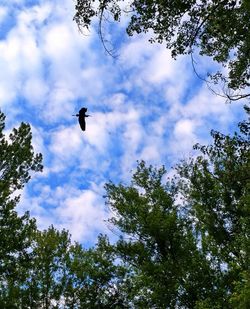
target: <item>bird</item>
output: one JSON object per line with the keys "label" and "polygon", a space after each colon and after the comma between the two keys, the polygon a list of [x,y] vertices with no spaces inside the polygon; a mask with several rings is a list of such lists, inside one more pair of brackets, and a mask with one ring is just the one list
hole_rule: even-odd
{"label": "bird", "polygon": [[88,108],[84,107],[80,109],[78,113],[79,114],[73,115],[71,116],[77,116],[78,118],[79,124],[83,132],[84,131],[86,130],[86,125],[85,118],[91,116],[86,114],[87,110],[87,109]]}

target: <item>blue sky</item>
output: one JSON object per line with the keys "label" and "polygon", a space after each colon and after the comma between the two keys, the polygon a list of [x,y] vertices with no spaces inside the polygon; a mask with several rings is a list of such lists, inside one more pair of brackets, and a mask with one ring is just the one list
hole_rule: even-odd
{"label": "blue sky", "polygon": [[[73,20],[74,12],[74,0],[37,1],[14,0],[0,2],[0,108],[7,115],[6,132],[23,121],[31,123],[34,149],[44,155],[44,173],[35,176],[22,193],[21,203],[18,207],[19,213],[29,209],[32,216],[36,217],[39,228],[43,229],[52,224],[59,229],[68,229],[72,235],[72,239],[88,244],[94,243],[99,232],[111,234],[105,221],[110,215],[103,198],[104,193],[103,186],[108,181],[129,183],[132,170],[136,167],[136,160],[144,159],[148,164],[163,165],[169,168],[179,161],[192,155],[192,145],[197,142],[205,144],[211,142],[209,131],[215,129],[225,133],[232,132],[238,121],[243,118],[242,103],[225,104],[225,100],[211,93],[205,84],[194,74],[189,57],[179,57],[177,61],[171,59],[169,51],[162,45],[150,45],[146,36],[127,37],[124,28],[126,20],[112,28],[112,35],[105,33],[115,45],[116,51],[119,56],[115,59],[106,54],[94,27],[82,36]],[[87,119],[87,129],[84,133],[80,130],[76,117],[72,117],[84,105],[93,117]],[[201,75],[216,68],[208,58],[197,58],[197,69]]]}

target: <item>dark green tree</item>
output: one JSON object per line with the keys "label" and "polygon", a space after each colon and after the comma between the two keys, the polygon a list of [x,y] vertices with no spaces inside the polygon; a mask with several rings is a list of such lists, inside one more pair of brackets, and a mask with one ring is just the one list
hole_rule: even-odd
{"label": "dark green tree", "polygon": [[12,308],[20,307],[21,296],[23,285],[26,279],[26,274],[27,266],[31,258],[29,250],[32,242],[32,236],[36,229],[35,220],[31,219],[28,212],[21,216],[18,215],[15,209],[20,197],[19,190],[23,188],[24,184],[28,182],[32,171],[42,171],[42,166],[41,164],[42,158],[41,154],[34,154],[33,148],[31,143],[32,137],[30,126],[22,122],[18,129],[13,129],[12,133],[6,138],[3,132],[5,125],[5,115],[0,111],[0,236],[0,307],[4,308],[11,304]]}
{"label": "dark green tree", "polygon": [[165,168],[156,169],[151,166],[147,167],[144,161],[140,162],[129,186],[109,184],[106,185],[108,205],[116,215],[109,221],[125,235],[116,243],[115,249],[119,258],[127,265],[132,267],[134,275],[133,279],[134,283],[132,293],[133,297],[132,301],[136,308],[175,308],[182,305],[186,308],[193,308],[198,300],[204,299],[217,293],[213,284],[215,273],[210,267],[210,263],[205,256],[197,247],[197,241],[193,234],[191,222],[178,208],[175,202],[176,188],[170,182],[162,183],[166,173]]}
{"label": "dark green tree", "polygon": [[[120,238],[112,245],[106,236],[100,235],[97,243],[94,247],[87,249],[76,243],[72,244],[67,230],[57,231],[53,226],[43,232],[37,231],[35,221],[29,218],[29,212],[19,217],[14,208],[19,200],[18,190],[22,189],[29,179],[31,171],[42,171],[41,155],[35,155],[32,147],[30,126],[22,123],[18,129],[14,129],[7,139],[3,133],[5,116],[0,112],[0,300],[0,308],[156,308],[193,308],[197,309],[224,308],[248,308],[250,304],[250,136],[250,119],[239,124],[240,131],[231,137],[212,130],[213,144],[208,146],[195,145],[199,155],[181,163],[176,167],[176,176],[171,179],[166,179],[166,171],[164,167],[158,168],[147,166],[144,161],[140,162],[129,185],[107,183],[106,188],[106,200],[113,214],[109,222],[120,233]],[[250,109],[246,107],[247,114],[250,115]]]}
{"label": "dark green tree", "polygon": [[129,303],[128,291],[130,286],[130,280],[129,269],[118,263],[117,256],[114,251],[106,236],[99,235],[97,244],[93,248],[83,249],[81,245],[77,244],[71,247],[68,268],[67,287],[64,294],[65,302],[65,308],[107,308],[130,308]]}
{"label": "dark green tree", "polygon": [[19,192],[30,179],[32,172],[42,171],[42,154],[35,154],[31,143],[32,139],[31,129],[28,124],[22,123],[18,129],[14,129],[7,138],[4,134],[5,118],[4,114],[0,112],[0,308],[7,308],[129,308],[126,291],[129,271],[122,266],[116,265],[116,256],[107,238],[100,235],[96,246],[87,250],[83,249],[81,245],[71,243],[68,231],[58,231],[52,226],[46,230],[42,231],[37,230],[35,220],[31,219],[28,212],[21,216],[17,214],[15,208],[20,198]]}
{"label": "dark green tree", "polygon": [[34,240],[32,246],[32,259],[29,265],[29,275],[25,284],[26,290],[26,298],[25,302],[27,307],[32,308],[42,308],[46,309],[53,308],[60,308],[63,303],[63,297],[66,286],[68,274],[67,268],[69,257],[69,252],[71,245],[70,237],[68,232],[64,230],[60,231],[57,230],[52,226],[46,230],[42,231],[37,231],[33,238]]}
{"label": "dark green tree", "polygon": [[[221,287],[225,294],[224,297],[225,302],[222,307],[230,308],[230,302],[235,304],[236,308],[247,308],[250,303],[250,280],[250,194],[250,124],[249,119],[239,124],[240,133],[235,133],[234,136],[226,136],[218,132],[212,131],[212,136],[214,140],[214,144],[209,146],[196,145],[195,148],[201,152],[200,156],[180,165],[177,169],[181,177],[178,185],[186,203],[186,211],[192,219],[194,228],[201,242],[202,250],[210,259],[214,268],[218,270],[221,275],[219,277]],[[250,109],[246,108],[249,116],[250,114]]]}
{"label": "dark green tree", "polygon": [[[89,28],[93,18],[97,16],[99,20],[99,32],[104,43],[106,43],[102,35],[102,23],[108,20],[112,19],[119,22],[122,15],[127,15],[129,20],[128,22],[127,33],[132,36],[134,33],[149,32],[153,32],[153,36],[149,41],[154,42],[164,43],[172,52],[173,57],[183,54],[193,54],[196,50],[202,55],[210,56],[217,62],[228,68],[229,72],[228,76],[223,76],[220,71],[211,76],[216,83],[220,79],[228,83],[229,88],[237,91],[246,88],[250,86],[250,7],[249,0],[244,0],[240,1],[234,0],[173,0],[169,1],[155,0],[135,0],[131,1],[125,6],[123,0],[103,0],[99,1],[91,0],[78,0],[75,7],[76,11],[74,19],[80,28],[84,27]],[[236,100],[250,95],[249,93],[244,94],[238,93],[233,95],[229,95],[230,99]]]}
{"label": "dark green tree", "polygon": [[136,308],[174,308],[178,307],[189,308],[248,308],[250,300],[250,270],[249,266],[250,228],[250,124],[247,120],[239,124],[240,133],[236,133],[232,136],[226,136],[218,132],[212,132],[213,144],[208,146],[195,145],[195,149],[199,151],[200,155],[178,165],[176,176],[171,181],[163,182],[166,172],[164,167],[158,169],[151,166],[147,167],[144,162],[140,162],[129,186],[110,183],[106,185],[108,204],[114,214],[110,221],[122,234],[120,240],[115,244],[114,249],[122,262],[132,268],[133,278],[132,290],[130,296],[131,301]]}

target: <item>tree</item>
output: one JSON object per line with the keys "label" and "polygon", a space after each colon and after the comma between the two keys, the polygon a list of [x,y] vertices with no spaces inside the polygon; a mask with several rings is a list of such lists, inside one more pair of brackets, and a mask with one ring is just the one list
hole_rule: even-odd
{"label": "tree", "polygon": [[93,248],[83,249],[81,245],[76,244],[70,248],[70,258],[68,266],[67,286],[64,294],[65,302],[65,308],[73,308],[77,305],[78,308],[118,308],[130,308],[129,303],[129,299],[127,290],[129,289],[129,270],[117,262],[117,257],[107,237],[102,235],[99,235],[97,244]]}
{"label": "tree", "polygon": [[[140,162],[134,175],[130,186],[125,186],[121,184],[117,186],[111,183],[106,185],[108,203],[115,215],[110,222],[124,234],[115,246],[119,258],[126,264],[132,266],[134,275],[133,302],[136,308],[173,308],[180,306],[193,309],[197,301],[215,293],[213,282],[214,273],[204,255],[197,249],[197,243],[192,231],[192,227],[188,218],[183,217],[182,213],[178,211],[175,201],[176,188],[172,187],[170,183],[165,184],[161,183],[166,172],[164,167],[157,169],[151,166],[147,167],[144,161]],[[203,278],[202,285],[200,281],[201,276]]]}
{"label": "tree", "polygon": [[128,271],[115,263],[116,256],[112,250],[107,238],[100,236],[96,246],[87,250],[83,249],[81,245],[71,243],[69,234],[66,230],[58,231],[52,226],[46,230],[42,231],[37,230],[35,219],[31,219],[28,212],[21,216],[17,214],[15,208],[20,198],[19,192],[30,179],[32,172],[42,171],[42,154],[35,154],[31,143],[32,137],[30,125],[23,123],[6,138],[3,132],[5,125],[5,115],[0,112],[0,240],[0,308],[77,308],[77,306],[87,308],[128,308],[125,289],[128,286],[124,277]]}
{"label": "tree", "polygon": [[22,302],[25,308],[44,308],[44,309],[57,308],[129,308],[126,289],[128,285],[126,279],[128,270],[121,265],[117,265],[115,260],[116,256],[106,236],[99,235],[97,244],[93,248],[85,249],[80,244],[76,243],[72,244],[68,232],[64,230],[60,232],[52,226],[47,230],[42,231],[44,232],[37,231],[34,237],[34,241],[32,245],[32,259],[29,264],[29,268],[28,275],[24,284],[24,288],[22,296]]}
{"label": "tree", "polygon": [[[221,133],[212,131],[212,136],[214,140],[214,144],[209,146],[202,146],[197,144],[195,148],[202,152],[200,156],[180,165],[177,169],[180,176],[179,187],[182,192],[186,202],[186,209],[193,221],[193,225],[196,232],[199,236],[201,243],[202,249],[212,262],[214,268],[217,268],[221,274],[220,276],[221,286],[225,293],[224,298],[226,303],[226,307],[230,308],[230,302],[237,303],[238,308],[247,308],[250,301],[249,294],[250,296],[250,271],[249,267],[250,263],[250,158],[250,124],[249,119],[239,124],[240,134],[235,133],[233,137],[223,135]],[[246,107],[247,114],[250,115],[250,109]]]}
{"label": "tree", "polygon": [[[241,90],[250,86],[250,62],[249,58],[250,48],[250,5],[248,0],[236,1],[238,0],[182,0],[166,1],[158,0],[154,1],[148,0],[133,0],[125,7],[122,0],[106,0],[102,1],[88,0],[78,0],[76,6],[76,12],[74,19],[80,28],[84,27],[88,29],[93,19],[96,15],[99,20],[99,32],[105,45],[105,42],[102,32],[102,24],[105,20],[113,18],[114,20],[119,22],[122,15],[129,15],[129,23],[127,29],[127,33],[132,36],[134,33],[149,32],[154,34],[149,41],[163,43],[172,51],[172,55],[175,59],[178,55],[187,54],[193,55],[194,51],[197,49],[201,55],[211,56],[217,62],[228,68],[229,72],[228,77],[224,76],[219,72],[211,76],[215,83],[220,79],[228,83],[229,88],[233,90]],[[249,96],[250,94],[237,93],[233,95],[228,95],[230,99],[235,100]]]}
{"label": "tree", "polygon": [[60,231],[57,230],[52,226],[46,230],[36,232],[33,239],[32,250],[32,259],[29,265],[29,270],[27,280],[25,284],[26,292],[26,297],[25,301],[26,307],[33,308],[42,308],[46,309],[53,308],[60,308],[63,303],[63,297],[66,286],[68,271],[67,267],[69,258],[69,252],[71,245],[70,237],[68,232],[64,230]]}
{"label": "tree", "polygon": [[[108,183],[105,187],[107,192],[106,200],[113,214],[109,221],[120,234],[120,239],[112,245],[106,236],[100,235],[94,248],[85,249],[78,243],[71,244],[69,233],[65,230],[57,231],[53,226],[41,232],[36,229],[35,220],[30,219],[28,212],[19,217],[14,209],[19,199],[18,192],[30,178],[31,171],[42,171],[41,154],[35,155],[31,143],[32,136],[29,125],[22,123],[18,129],[14,129],[7,139],[3,133],[5,116],[0,112],[0,291],[0,308],[178,308],[193,308],[198,309],[221,308],[248,308],[250,304],[250,142],[250,124],[249,119],[238,124],[240,131],[231,137],[212,130],[213,144],[208,146],[194,145],[200,155],[178,164],[174,178],[167,180],[165,167],[156,168],[152,166],[147,166],[144,161],[140,161],[129,185]],[[250,108],[245,107],[249,116]]]}
{"label": "tree", "polygon": [[32,171],[42,171],[42,166],[41,164],[42,158],[41,154],[34,154],[33,148],[31,144],[32,136],[30,126],[22,122],[18,129],[14,129],[7,139],[3,132],[5,125],[5,115],[0,110],[0,236],[0,307],[5,308],[10,304],[14,307],[20,307],[20,294],[22,291],[22,285],[26,278],[27,265],[30,260],[30,255],[29,251],[32,241],[32,236],[36,229],[35,219],[31,219],[28,212],[21,216],[18,216],[15,207],[19,200],[18,190],[22,189],[24,184],[28,182]]}
{"label": "tree", "polygon": [[[151,166],[147,167],[143,161],[139,163],[130,185],[108,183],[106,187],[108,204],[114,214],[110,221],[122,234],[121,239],[113,246],[118,258],[132,268],[133,278],[131,297],[134,306],[140,308],[174,308],[178,307],[199,309],[203,308],[248,308],[250,300],[250,271],[249,267],[250,229],[250,124],[247,120],[239,124],[240,133],[235,133],[233,137],[227,136],[212,130],[213,144],[208,146],[195,145],[201,155],[180,163],[176,169],[176,175],[171,181],[163,182],[166,171],[164,167],[158,169]],[[249,114],[250,110],[246,108]]]}

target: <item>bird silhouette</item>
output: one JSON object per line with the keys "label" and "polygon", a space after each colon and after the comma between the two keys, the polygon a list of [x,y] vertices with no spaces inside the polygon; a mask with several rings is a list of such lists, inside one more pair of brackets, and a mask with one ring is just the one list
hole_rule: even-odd
{"label": "bird silhouette", "polygon": [[91,116],[86,114],[87,110],[88,109],[84,107],[80,109],[78,113],[79,114],[73,115],[71,116],[77,116],[78,118],[79,123],[82,130],[83,131],[87,130],[86,129],[86,123],[85,118]]}

